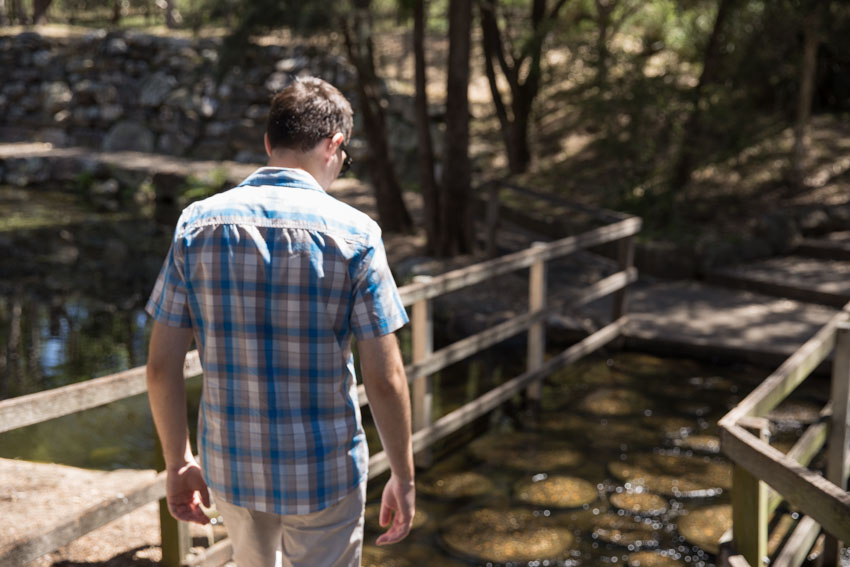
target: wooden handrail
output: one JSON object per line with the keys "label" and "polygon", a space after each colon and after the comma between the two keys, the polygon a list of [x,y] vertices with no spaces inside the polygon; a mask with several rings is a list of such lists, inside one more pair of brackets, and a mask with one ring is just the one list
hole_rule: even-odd
{"label": "wooden handrail", "polygon": [[[146,392],[145,366],[141,366],[114,374],[35,393],[0,401],[0,433],[39,423],[59,417],[90,409]],[[188,353],[184,362],[184,377],[189,378],[201,374],[201,364],[197,350]]]}
{"label": "wooden handrail", "polygon": [[451,271],[432,278],[430,282],[409,284],[399,289],[403,303],[406,307],[424,299],[431,299],[462,288],[486,281],[494,277],[523,268],[527,268],[539,261],[546,261],[574,253],[581,250],[635,235],[640,231],[642,222],[640,218],[633,217],[622,221],[548,243],[540,247],[534,247],[470,266]]}

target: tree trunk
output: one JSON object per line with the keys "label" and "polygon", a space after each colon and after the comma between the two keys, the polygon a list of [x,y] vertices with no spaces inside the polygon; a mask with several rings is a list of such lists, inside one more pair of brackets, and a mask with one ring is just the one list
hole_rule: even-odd
{"label": "tree trunk", "polygon": [[698,144],[702,136],[702,113],[701,102],[703,90],[706,86],[715,82],[717,77],[721,53],[720,39],[730,12],[733,8],[736,0],[718,0],[718,8],[713,28],[704,55],[703,69],[697,84],[692,93],[692,109],[684,128],[679,159],[674,169],[671,184],[671,191],[675,193],[682,189],[690,181],[699,151]]}
{"label": "tree trunk", "polygon": [[32,22],[34,25],[38,25],[44,23],[44,19],[49,8],[53,0],[34,0],[33,5],[33,13]]}
{"label": "tree trunk", "polygon": [[437,185],[434,172],[435,162],[428,107],[425,50],[425,39],[426,19],[424,5],[424,0],[415,0],[413,8],[414,16],[413,47],[415,66],[415,105],[418,146],[420,188],[424,204],[424,223],[426,234],[426,250],[429,255],[435,255],[439,249],[438,212],[440,210]]}
{"label": "tree trunk", "polygon": [[7,14],[6,0],[0,0],[0,26],[5,26],[9,25],[8,12]]}
{"label": "tree trunk", "polygon": [[601,86],[607,84],[608,70],[608,61],[609,57],[608,42],[611,24],[611,14],[616,3],[614,0],[596,0],[597,24],[596,52],[597,56],[597,66],[596,83]]}
{"label": "tree trunk", "polygon": [[479,9],[482,32],[482,45],[485,62],[485,70],[493,102],[500,125],[500,129],[505,147],[510,171],[515,172],[520,170],[515,150],[516,146],[513,139],[513,124],[508,115],[506,106],[499,88],[494,62],[499,58],[502,47],[497,21],[495,15],[495,0],[488,2],[479,2]]}
{"label": "tree trunk", "polygon": [[365,132],[369,146],[368,161],[371,179],[375,190],[379,221],[383,230],[390,232],[407,232],[412,230],[412,221],[403,200],[400,186],[393,168],[391,154],[387,137],[386,124],[377,77],[374,66],[371,26],[370,0],[353,0],[354,14],[352,23],[344,26],[345,43],[350,60],[357,72],[357,86]]}
{"label": "tree trunk", "polygon": [[177,8],[175,0],[165,0],[166,20],[166,24],[169,29],[177,29],[182,22],[182,16]]}
{"label": "tree trunk", "polygon": [[469,109],[468,90],[470,71],[470,38],[472,14],[471,0],[449,0],[449,46],[448,75],[446,95],[446,123],[444,168],[441,183],[443,191],[440,203],[442,211],[440,217],[441,244],[438,254],[445,256],[450,256],[472,252],[473,245],[473,230],[471,212],[471,166],[469,156]]}
{"label": "tree trunk", "polygon": [[791,159],[791,182],[800,187],[804,182],[804,163],[807,152],[808,141],[807,137],[814,91],[817,49],[819,40],[818,28],[824,2],[817,2],[810,12],[805,14],[803,22],[803,50],[800,85],[794,132],[794,144]]}
{"label": "tree trunk", "polygon": [[111,24],[116,26],[119,24],[122,17],[123,1],[125,0],[113,0],[113,10],[111,20]]}

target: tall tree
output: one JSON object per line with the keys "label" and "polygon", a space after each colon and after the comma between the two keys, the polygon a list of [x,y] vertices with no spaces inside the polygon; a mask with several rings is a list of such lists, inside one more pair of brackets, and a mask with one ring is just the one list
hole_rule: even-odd
{"label": "tall tree", "polygon": [[472,0],[449,0],[449,42],[448,75],[446,94],[446,125],[442,181],[442,195],[440,199],[439,229],[440,239],[437,254],[448,256],[472,252],[473,245],[473,226],[471,218],[471,165],[469,157],[469,105],[468,92],[470,69],[470,38],[472,18]]}
{"label": "tall tree", "polygon": [[674,167],[671,182],[671,191],[675,193],[685,186],[689,182],[699,154],[699,143],[703,133],[703,95],[706,87],[716,82],[719,76],[722,48],[721,39],[725,29],[726,23],[738,0],[718,0],[718,6],[712,30],[704,52],[702,71],[697,84],[691,92],[691,99],[692,107],[687,121],[683,130],[679,157]]}
{"label": "tall tree", "polygon": [[383,229],[392,232],[405,232],[412,229],[412,220],[403,200],[400,186],[393,165],[387,134],[386,120],[382,105],[381,86],[375,69],[372,30],[371,0],[352,0],[353,16],[343,27],[346,47],[351,62],[355,67],[358,78],[357,85],[365,131],[370,149],[368,156],[369,168],[375,191],[380,222]]}
{"label": "tall tree", "polygon": [[436,255],[439,249],[438,213],[440,209],[438,189],[435,177],[435,161],[431,131],[431,124],[427,91],[427,81],[425,51],[425,40],[426,20],[424,0],[415,0],[413,7],[414,28],[413,33],[413,48],[415,68],[415,105],[418,146],[420,189],[423,197],[424,211],[424,225],[426,233],[426,252],[430,255]]}
{"label": "tall tree", "polygon": [[641,0],[595,0],[596,34],[596,63],[597,67],[596,82],[601,86],[607,83],[609,68],[610,50],[609,45],[612,39],[620,29],[627,19],[642,7],[646,3]]}
{"label": "tall tree", "polygon": [[[512,38],[505,38],[502,29],[502,23],[505,19],[500,12],[498,0],[479,0],[480,20],[482,31],[482,44],[485,56],[485,68],[495,108],[501,127],[511,173],[521,173],[527,170],[531,160],[528,137],[532,107],[540,87],[542,50],[543,44],[560,12],[567,0],[558,0],[552,9],[548,9],[546,0],[532,0],[530,7],[530,21],[531,29],[524,41],[516,41]],[[508,84],[510,93],[510,101],[506,104],[498,85],[497,68]],[[518,44],[518,53],[510,49],[512,44]]]}
{"label": "tall tree", "polygon": [[803,51],[801,65],[801,74],[796,113],[794,132],[794,141],[791,159],[791,182],[798,186],[803,186],[805,173],[804,163],[808,147],[808,133],[814,90],[818,42],[819,44],[819,27],[825,5],[824,0],[812,0],[805,3],[802,27],[803,35]]}

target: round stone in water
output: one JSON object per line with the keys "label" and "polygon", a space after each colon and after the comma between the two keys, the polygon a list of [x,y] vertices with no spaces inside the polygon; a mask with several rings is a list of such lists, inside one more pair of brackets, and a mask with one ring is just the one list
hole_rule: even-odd
{"label": "round stone in water", "polygon": [[632,492],[627,491],[613,494],[608,498],[612,505],[631,514],[647,516],[654,516],[664,514],[668,508],[668,501],[664,498],[658,495],[647,492]]}
{"label": "round stone in water", "polygon": [[519,482],[515,487],[515,494],[520,501],[539,507],[554,508],[574,508],[583,506],[597,500],[598,492],[596,485],[580,478],[565,476],[554,475],[538,480],[533,479]]}

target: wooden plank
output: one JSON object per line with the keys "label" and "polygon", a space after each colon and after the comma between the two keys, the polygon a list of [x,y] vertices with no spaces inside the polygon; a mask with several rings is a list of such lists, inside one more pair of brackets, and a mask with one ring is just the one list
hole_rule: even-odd
{"label": "wooden plank", "polygon": [[[0,433],[86,410],[142,393],[146,391],[146,367],[142,366],[118,373],[36,393],[0,401]],[[184,374],[186,378],[199,375],[202,371],[197,350],[187,354],[184,366]]]}
{"label": "wooden plank", "polygon": [[641,226],[641,220],[637,218],[631,218],[577,235],[568,237],[549,243],[539,249],[531,248],[503,256],[498,258],[448,272],[434,278],[429,284],[415,283],[404,286],[399,289],[404,306],[408,306],[423,299],[436,297],[478,283],[489,280],[499,275],[528,267],[540,260],[548,260],[573,253],[577,251],[637,234]]}
{"label": "wooden plank", "polygon": [[[807,466],[823,447],[826,442],[828,427],[826,423],[822,421],[813,424],[808,427],[804,433],[788,452],[786,456],[795,461],[803,466]],[[784,499],[778,492],[771,490],[768,506],[768,513],[772,515]],[[831,405],[828,403],[820,413],[822,419],[827,415],[831,414]]]}
{"label": "wooden plank", "polygon": [[790,502],[815,519],[827,531],[844,540],[850,540],[850,495],[815,472],[807,469],[769,445],[760,441],[738,426],[734,425],[721,427],[721,446],[724,453],[747,470],[755,477],[764,481],[780,493]]}
{"label": "wooden plank", "polygon": [[[768,486],[740,465],[736,463],[733,467],[732,504],[733,512],[733,539],[735,548],[747,561],[750,565],[763,566],[767,557],[768,531]],[[769,422],[763,418],[750,418],[754,423],[740,426],[753,433],[764,443],[768,438]]]}
{"label": "wooden plank", "polygon": [[165,473],[159,473],[155,479],[136,487],[124,494],[120,494],[111,499],[88,508],[75,517],[46,532],[25,536],[12,543],[5,553],[0,558],[0,565],[15,567],[23,565],[57,549],[94,530],[131,512],[141,506],[164,497],[165,493]]}
{"label": "wooden plank", "polygon": [[[529,325],[536,321],[544,319],[548,314],[542,310],[538,312],[519,315],[500,324],[465,338],[439,350],[421,362],[407,365],[406,370],[407,380],[412,383],[419,377],[435,373],[455,363],[528,329]],[[360,406],[366,406],[368,402],[362,383],[358,388],[358,397]]]}
{"label": "wooden plank", "polygon": [[[635,247],[635,238],[632,236],[619,240],[618,247],[618,253],[617,260],[621,271],[626,271],[633,267],[634,263]],[[612,310],[612,320],[616,320],[625,314],[627,309],[627,292],[625,287],[619,290],[615,293]]]}
{"label": "wooden plank", "polygon": [[[532,265],[529,270],[528,309],[531,314],[541,311],[545,308],[547,289],[547,271],[546,262],[541,260]],[[527,337],[527,371],[534,371],[542,366],[545,355],[545,323],[544,319],[539,319],[529,327]],[[526,390],[527,399],[533,404],[539,404],[542,394],[542,380],[534,380]],[[532,244],[532,248],[544,248],[547,244],[539,242]]]}
{"label": "wooden plank", "polygon": [[[850,325],[841,322],[836,328],[836,350],[833,365],[831,392],[832,415],[827,446],[827,455],[826,478],[841,489],[846,489],[847,467],[846,469],[848,434],[848,404],[850,404]],[[822,566],[838,565],[840,561],[842,542],[831,534],[826,535]]]}
{"label": "wooden plank", "polygon": [[[412,311],[412,354],[414,363],[420,363],[428,358],[433,351],[433,321],[431,303],[427,298],[414,304]],[[428,427],[431,423],[431,418],[433,399],[432,384],[430,375],[424,374],[409,380],[411,385],[412,419],[412,428],[414,432]],[[431,464],[432,458],[431,453],[426,449],[415,455],[416,466],[428,468]],[[426,276],[420,276],[420,282],[427,283],[430,278]]]}
{"label": "wooden plank", "polygon": [[184,564],[188,567],[220,567],[229,561],[233,558],[233,549],[231,540],[227,538],[216,543],[203,551],[202,553],[188,556]]}
{"label": "wooden plank", "polygon": [[809,340],[805,343],[771,375],[757,387],[732,410],[719,421],[719,425],[726,427],[734,426],[740,418],[751,415],[760,416],[765,415],[785,399],[831,352],[835,343],[835,330],[838,324],[848,319],[849,303],[844,306],[844,311],[837,314]]}
{"label": "wooden plank", "polygon": [[594,284],[583,289],[569,305],[575,307],[589,303],[623,289],[627,286],[637,281],[638,277],[638,272],[636,268],[631,267],[626,270],[618,272],[600,280]]}
{"label": "wooden plank", "polygon": [[[415,452],[427,447],[464,426],[502,404],[524,388],[532,381],[545,376],[566,365],[574,362],[616,339],[621,333],[627,321],[625,317],[606,326],[547,361],[539,369],[526,372],[497,387],[469,403],[439,419],[426,429],[415,433],[412,440]],[[378,476],[389,469],[389,463],[385,451],[371,457],[369,467],[369,479]]]}
{"label": "wooden plank", "polygon": [[806,559],[820,532],[820,526],[815,520],[808,516],[804,516],[800,521],[772,563],[770,567],[800,567]]}

